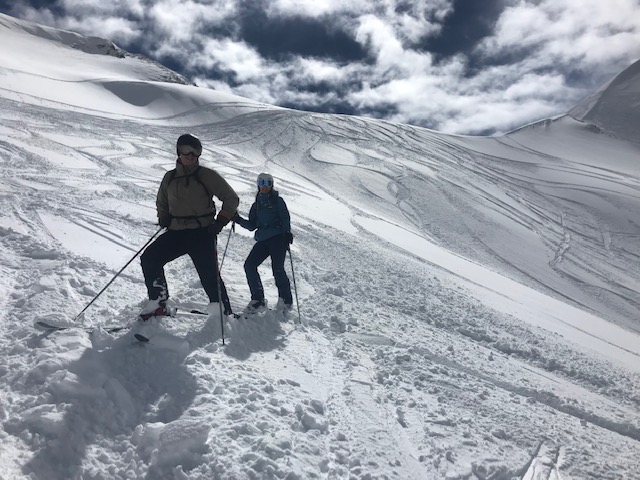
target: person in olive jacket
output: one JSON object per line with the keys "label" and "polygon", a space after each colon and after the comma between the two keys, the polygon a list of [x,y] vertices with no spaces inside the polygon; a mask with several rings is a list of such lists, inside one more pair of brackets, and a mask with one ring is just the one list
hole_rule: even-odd
{"label": "person in olive jacket", "polygon": [[284,265],[287,251],[293,240],[293,236],[291,232],[290,216],[286,203],[275,188],[273,176],[268,173],[261,173],[257,179],[257,192],[255,201],[250,209],[248,220],[236,214],[234,220],[239,225],[251,231],[256,230],[255,237],[256,242],[245,262],[244,266],[247,280],[251,295],[251,300],[245,309],[245,313],[254,313],[266,307],[263,286],[257,269],[267,258],[271,257],[272,270],[278,292],[279,297],[276,309],[288,314],[292,307],[292,295],[290,283]]}
{"label": "person in olive jacket", "polygon": [[[139,315],[142,320],[165,313],[165,305],[169,295],[168,287],[164,272],[164,265],[186,254],[190,256],[211,304],[207,308],[208,313],[215,313],[219,300],[220,290],[226,316],[232,313],[225,287],[219,274],[216,252],[216,238],[225,225],[235,216],[239,201],[239,196],[217,171],[199,165],[199,158],[202,152],[202,144],[198,138],[190,134],[184,134],[178,138],[176,146],[178,158],[176,168],[166,173],[160,185],[156,202],[159,225],[168,229],[147,248],[141,257],[142,269],[148,293],[149,301]],[[222,207],[216,217],[216,208],[213,196],[222,201]]]}

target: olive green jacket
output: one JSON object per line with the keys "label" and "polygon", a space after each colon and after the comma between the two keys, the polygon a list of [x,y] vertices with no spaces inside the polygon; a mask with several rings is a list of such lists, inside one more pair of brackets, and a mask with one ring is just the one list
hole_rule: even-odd
{"label": "olive green jacket", "polygon": [[191,229],[209,226],[213,223],[216,213],[216,207],[213,200],[214,196],[222,201],[222,208],[217,217],[226,224],[234,217],[239,203],[239,197],[230,185],[214,170],[196,164],[188,167],[178,163],[175,169],[168,172],[164,176],[159,189],[156,202],[158,217],[162,225],[162,219],[172,218],[168,229],[175,230]]}

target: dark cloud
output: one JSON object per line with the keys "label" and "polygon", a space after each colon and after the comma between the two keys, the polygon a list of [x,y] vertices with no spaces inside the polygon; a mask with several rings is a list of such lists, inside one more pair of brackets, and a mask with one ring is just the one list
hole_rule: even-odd
{"label": "dark cloud", "polygon": [[291,88],[305,92],[313,93],[319,95],[332,95],[343,96],[347,94],[351,88],[360,88],[353,84],[343,85],[337,85],[333,82],[321,81],[310,83],[303,80],[296,81],[295,78],[289,85]]}
{"label": "dark cloud", "polygon": [[[232,89],[242,86],[244,84],[239,81],[236,72],[230,69],[224,68],[224,66],[220,64],[215,64],[205,69],[195,66],[188,72],[190,76],[197,77],[202,77],[212,81],[217,81],[223,83]],[[184,70],[184,66],[177,63],[176,69],[170,66],[173,62],[169,57],[164,57],[167,59],[162,61],[162,64],[175,71],[178,67]]]}
{"label": "dark cloud", "polygon": [[281,106],[297,110],[312,112],[334,114],[355,115],[361,114],[348,102],[341,102],[331,102],[311,103],[307,104],[303,102],[288,103],[286,102]]}
{"label": "dark cloud", "polygon": [[298,15],[294,16],[269,16],[259,4],[252,2],[246,2],[241,9],[238,20],[240,29],[239,36],[246,42],[253,47],[265,58],[282,62],[291,56],[296,56],[331,59],[338,62],[363,61],[367,56],[367,51],[353,37],[344,31],[330,18],[311,18]]}
{"label": "dark cloud", "polygon": [[350,92],[355,88],[361,88],[362,84],[356,81],[352,82],[339,83],[326,81],[319,81],[311,82],[304,78],[297,78],[293,77],[288,85],[289,94],[294,100],[287,101],[281,104],[281,106],[294,109],[323,113],[330,113],[352,115],[359,115],[362,113],[348,99]]}
{"label": "dark cloud", "polygon": [[9,15],[19,17],[27,6],[36,9],[47,9],[57,16],[65,14],[64,8],[59,5],[57,1],[45,0],[32,0],[21,2],[23,1],[0,0],[0,11]]}
{"label": "dark cloud", "polygon": [[466,68],[464,72],[464,77],[469,78],[479,74],[486,69],[493,67],[515,65],[524,58],[528,58],[540,50],[540,46],[520,46],[514,45],[512,48],[499,51],[500,52],[492,52],[490,56],[481,51],[476,50],[469,52],[466,56]]}
{"label": "dark cloud", "polygon": [[[380,119],[382,120],[390,118],[399,113],[399,109],[397,105],[390,103],[381,103],[373,107],[365,107],[358,109],[357,113],[358,115]],[[414,125],[423,126],[418,124],[419,123],[414,123]]]}
{"label": "dark cloud", "polygon": [[504,0],[486,0],[480,1],[454,0],[452,12],[444,18],[441,31],[438,35],[425,38],[416,47],[430,52],[435,55],[436,60],[442,59],[458,53],[471,54],[480,41],[493,33],[494,27],[506,5]]}
{"label": "dark cloud", "polygon": [[402,0],[397,2],[394,8],[394,12],[398,14],[409,14],[413,13],[414,7],[411,1],[409,0]]}
{"label": "dark cloud", "polygon": [[587,71],[585,69],[577,68],[569,68],[564,74],[565,79],[572,84],[580,85],[591,84],[593,76],[593,72]]}

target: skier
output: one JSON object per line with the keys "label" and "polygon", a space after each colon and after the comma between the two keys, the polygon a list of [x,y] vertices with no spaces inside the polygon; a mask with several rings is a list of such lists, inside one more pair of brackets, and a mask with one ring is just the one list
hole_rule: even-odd
{"label": "skier", "polygon": [[[223,302],[225,316],[232,313],[227,293],[218,270],[218,261],[215,252],[217,236],[223,228],[234,216],[239,203],[239,197],[230,185],[214,170],[199,165],[199,158],[202,152],[202,144],[198,138],[190,134],[184,134],[178,138],[176,146],[178,156],[176,168],[165,174],[159,188],[156,202],[159,225],[168,229],[147,248],[141,257],[141,263],[149,300],[138,316],[143,321],[153,316],[165,314],[166,301],[169,297],[167,282],[164,273],[164,265],[186,254],[191,257],[204,289],[211,303],[207,307],[207,313],[212,314],[219,313],[219,300]],[[216,210],[213,195],[222,201],[222,208],[216,218]],[[219,299],[219,288],[223,298]]]}
{"label": "skier", "polygon": [[257,186],[258,190],[255,201],[251,207],[248,219],[244,219],[238,214],[233,218],[239,225],[251,231],[256,230],[255,237],[256,243],[244,263],[244,267],[251,295],[251,301],[245,309],[245,313],[252,314],[266,306],[263,287],[258,271],[258,267],[267,257],[271,256],[272,270],[279,296],[276,309],[286,314],[292,309],[292,294],[289,280],[284,267],[285,259],[289,244],[293,243],[293,236],[291,232],[289,212],[285,202],[274,188],[274,178],[268,173],[261,173],[257,178]]}

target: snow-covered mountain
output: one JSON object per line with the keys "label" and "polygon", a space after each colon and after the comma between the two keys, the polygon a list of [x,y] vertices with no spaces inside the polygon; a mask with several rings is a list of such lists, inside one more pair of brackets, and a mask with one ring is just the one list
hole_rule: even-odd
{"label": "snow-covered mountain", "polygon": [[640,143],[640,132],[638,128],[640,124],[640,61],[637,61],[571,110],[569,114],[578,120],[590,123],[613,135],[633,142]]}
{"label": "snow-covered mountain", "polygon": [[[640,321],[640,167],[638,64],[632,66],[567,115],[536,123],[496,138],[455,136],[371,119],[293,111],[194,86],[158,64],[125,53],[106,40],[85,38],[0,15],[0,272],[0,477],[10,479],[124,478],[241,479],[640,478]],[[75,317],[157,231],[154,202],[160,178],[174,164],[175,139],[187,130],[201,137],[205,147],[202,163],[220,171],[241,196],[240,212],[248,212],[258,172],[270,171],[292,214],[295,238],[292,257],[301,316],[286,321],[271,312],[258,319],[227,320],[223,347],[220,327],[205,316],[183,315],[166,321],[166,331],[155,345],[140,346],[129,332],[107,333],[104,326],[130,324],[145,298],[140,266],[136,259],[81,317]],[[239,309],[250,300],[242,264],[254,240],[241,228],[220,234],[225,256],[222,272],[234,307]],[[181,310],[205,307],[206,298],[189,259],[180,259],[166,268],[173,301]],[[83,327],[48,333],[33,327],[36,319],[54,318]],[[261,270],[272,304],[276,293],[268,263]]]}

